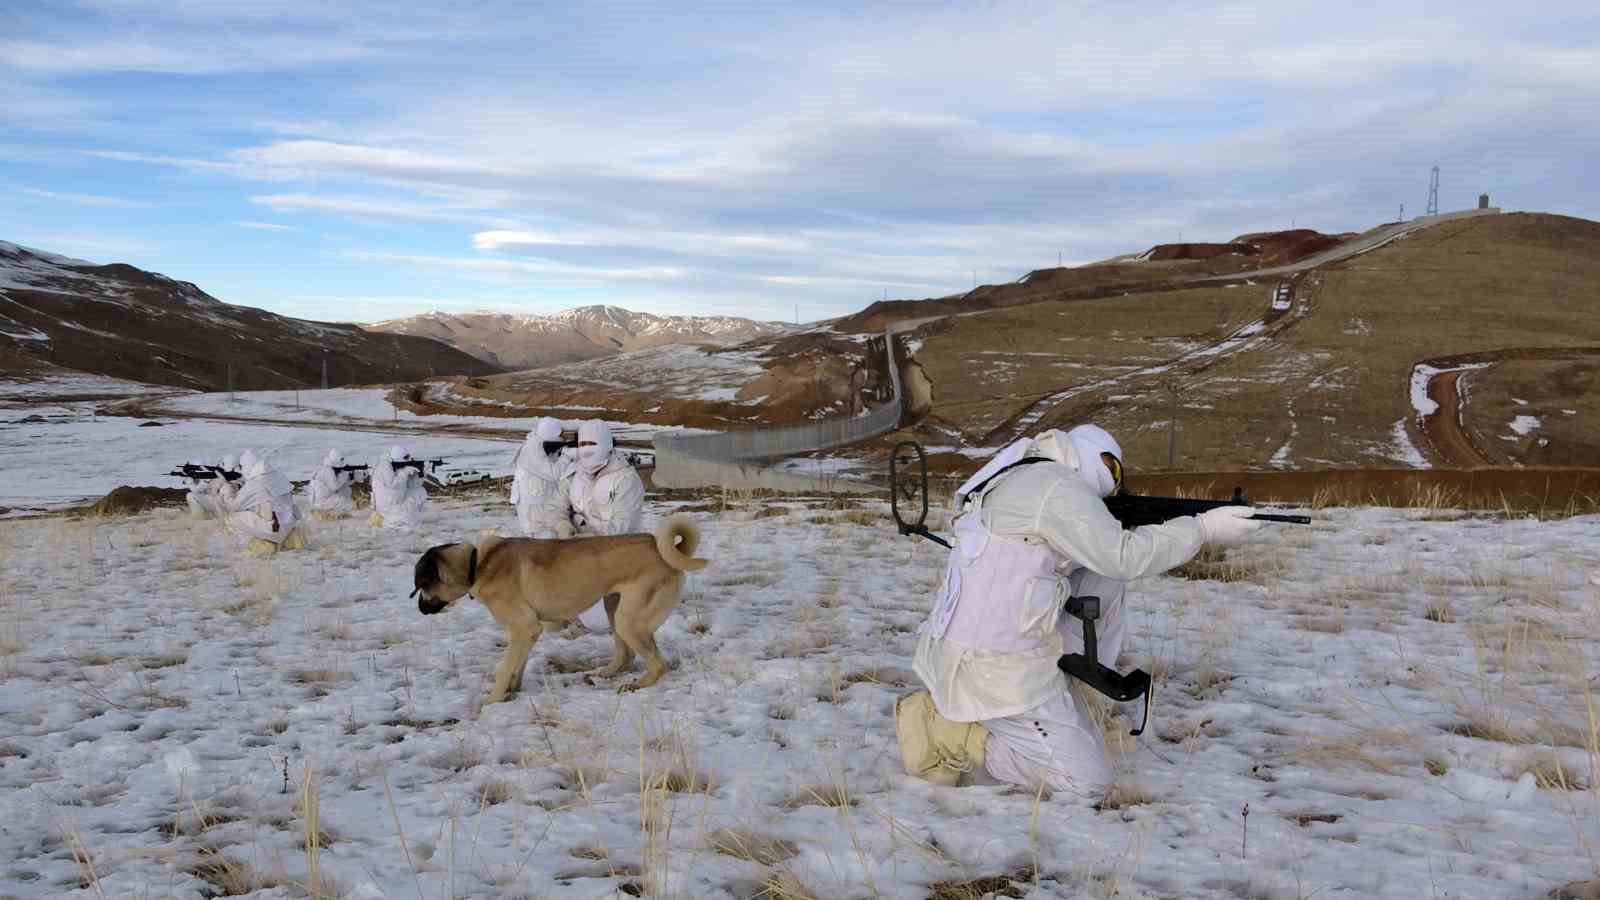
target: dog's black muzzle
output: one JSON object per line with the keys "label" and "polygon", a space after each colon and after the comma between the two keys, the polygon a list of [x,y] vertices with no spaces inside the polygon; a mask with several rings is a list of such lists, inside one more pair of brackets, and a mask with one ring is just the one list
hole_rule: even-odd
{"label": "dog's black muzzle", "polygon": [[418,597],[418,608],[421,613],[425,615],[433,615],[441,612],[449,605],[445,602],[423,595]]}

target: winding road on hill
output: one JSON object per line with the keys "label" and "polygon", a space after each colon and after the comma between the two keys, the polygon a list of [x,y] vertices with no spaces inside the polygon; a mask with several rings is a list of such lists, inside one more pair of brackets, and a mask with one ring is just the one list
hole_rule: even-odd
{"label": "winding road on hill", "polygon": [[1288,291],[1282,294],[1275,287],[1264,315],[1214,342],[1167,360],[1087,384],[1075,383],[1041,395],[981,438],[980,444],[987,446],[1008,442],[1028,432],[1063,403],[1092,393],[1123,386],[1138,379],[1178,375],[1191,376],[1233,356],[1274,340],[1312,313],[1311,305],[1297,302],[1298,284],[1307,272],[1378,249],[1431,226],[1487,213],[1470,212],[1423,218],[1385,225],[1345,243],[1282,266],[1231,274],[1199,277],[1180,283],[1183,287],[1251,283],[1261,279],[1281,278]]}
{"label": "winding road on hill", "polygon": [[1429,462],[1437,467],[1470,469],[1504,465],[1507,461],[1479,445],[1465,422],[1467,401],[1461,387],[1462,379],[1469,374],[1504,362],[1521,360],[1544,361],[1574,360],[1600,355],[1600,346],[1561,348],[1509,348],[1420,361],[1413,368],[1414,373],[1425,367],[1434,370],[1425,383],[1425,395],[1437,406],[1433,411],[1417,416],[1416,425],[1430,457]]}

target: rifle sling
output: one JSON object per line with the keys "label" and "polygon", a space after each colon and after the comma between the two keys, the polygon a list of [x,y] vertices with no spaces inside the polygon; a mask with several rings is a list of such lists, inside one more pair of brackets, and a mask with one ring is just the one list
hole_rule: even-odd
{"label": "rifle sling", "polygon": [[1048,457],[1028,457],[1003,467],[982,481],[966,494],[969,501],[975,497],[981,497],[987,487],[1001,476],[1017,468],[1035,463],[1052,462]]}

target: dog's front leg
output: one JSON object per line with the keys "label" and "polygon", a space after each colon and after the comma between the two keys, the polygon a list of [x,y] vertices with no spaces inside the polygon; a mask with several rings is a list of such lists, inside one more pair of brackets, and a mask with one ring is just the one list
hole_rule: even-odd
{"label": "dog's front leg", "polygon": [[533,635],[526,632],[516,631],[509,636],[509,643],[496,673],[494,684],[485,703],[497,703],[505,700],[509,692],[516,690],[520,687],[522,672],[532,647]]}
{"label": "dog's front leg", "polygon": [[523,678],[528,658],[534,645],[542,633],[542,627],[535,623],[522,654],[520,662],[516,664],[509,689],[509,693],[520,693],[522,689]]}

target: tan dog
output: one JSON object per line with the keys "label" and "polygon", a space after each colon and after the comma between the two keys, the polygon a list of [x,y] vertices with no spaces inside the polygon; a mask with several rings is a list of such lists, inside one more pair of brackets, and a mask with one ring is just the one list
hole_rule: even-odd
{"label": "tan dog", "polygon": [[689,519],[676,515],[662,522],[655,534],[635,534],[556,540],[486,537],[476,546],[460,543],[433,546],[417,561],[413,579],[420,613],[437,614],[467,593],[479,599],[508,634],[509,642],[486,702],[498,702],[521,689],[524,668],[533,645],[546,627],[565,625],[602,597],[615,638],[612,662],[594,673],[609,678],[629,667],[636,652],[647,661],[647,673],[621,690],[634,690],[655,684],[668,669],[655,644],[654,633],[678,603],[685,572],[703,569],[709,561],[692,557],[699,542],[699,531]]}

